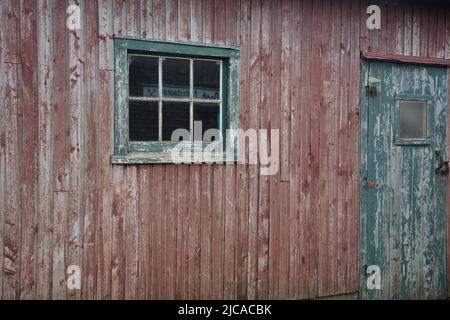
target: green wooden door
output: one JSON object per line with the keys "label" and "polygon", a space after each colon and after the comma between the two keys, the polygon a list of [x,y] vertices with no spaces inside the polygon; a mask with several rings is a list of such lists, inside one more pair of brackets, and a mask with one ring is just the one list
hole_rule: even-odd
{"label": "green wooden door", "polygon": [[[445,216],[444,190],[446,177],[444,160],[445,154],[447,103],[447,68],[429,67],[382,62],[364,62],[362,69],[360,152],[360,297],[366,299],[430,299],[446,297]],[[376,271],[379,266],[381,281],[378,290]],[[435,170],[442,164],[441,170]]]}

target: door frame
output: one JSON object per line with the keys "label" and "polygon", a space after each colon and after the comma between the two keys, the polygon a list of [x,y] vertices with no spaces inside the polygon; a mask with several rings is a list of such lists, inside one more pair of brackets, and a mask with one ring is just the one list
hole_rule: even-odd
{"label": "door frame", "polygon": [[[361,192],[365,184],[364,178],[367,177],[367,156],[363,156],[363,151],[367,152],[368,126],[368,98],[365,91],[365,77],[369,69],[370,62],[388,62],[400,64],[419,65],[430,67],[435,66],[446,67],[447,71],[447,89],[448,93],[447,106],[446,137],[446,158],[450,160],[450,148],[449,144],[450,138],[450,59],[418,57],[360,51],[360,62],[359,119],[358,142],[358,197],[359,201],[358,210],[358,240],[357,247],[359,256],[357,260],[358,298],[362,298],[361,288],[367,282],[363,263],[363,259],[366,255],[365,248],[362,244],[367,240],[363,238],[366,234],[362,229],[366,224],[364,220],[367,218],[367,214],[362,212],[367,210],[367,192]],[[450,297],[450,240],[449,236],[450,228],[450,210],[446,203],[450,197],[450,187],[446,187],[444,191],[444,234],[445,270],[444,274],[447,291],[447,297]],[[447,175],[445,185],[446,186],[449,180]]]}

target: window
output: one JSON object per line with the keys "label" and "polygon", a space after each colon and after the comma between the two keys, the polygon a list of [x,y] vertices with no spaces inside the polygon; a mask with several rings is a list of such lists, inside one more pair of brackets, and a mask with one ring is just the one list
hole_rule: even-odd
{"label": "window", "polygon": [[400,101],[400,138],[407,139],[422,139],[426,137],[427,133],[427,112],[426,108],[427,104],[426,101]]}
{"label": "window", "polygon": [[[227,141],[227,129],[238,129],[239,91],[239,51],[234,48],[163,42],[124,38],[115,38],[115,153],[112,157],[112,163],[137,163],[170,162],[170,151],[182,140],[195,150],[201,150],[209,143],[216,140],[216,136],[207,133],[214,129],[222,134],[218,137],[223,149],[222,157],[225,157],[226,145],[235,141]],[[177,129],[190,133],[181,137],[175,135]]]}
{"label": "window", "polygon": [[395,145],[429,145],[431,142],[431,136],[433,132],[433,120],[434,116],[432,104],[429,103],[433,97],[421,95],[396,95],[396,105],[395,136]]}

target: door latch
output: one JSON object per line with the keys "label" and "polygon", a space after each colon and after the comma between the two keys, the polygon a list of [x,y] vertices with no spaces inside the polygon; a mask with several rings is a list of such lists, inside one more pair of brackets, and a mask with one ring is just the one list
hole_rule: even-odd
{"label": "door latch", "polygon": [[366,180],[364,187],[366,190],[370,189],[374,189],[379,187],[379,185],[374,181]]}
{"label": "door latch", "polygon": [[435,172],[436,174],[440,174],[443,176],[444,176],[448,175],[449,171],[449,161],[444,161],[441,153],[440,150],[436,150],[435,153],[436,156],[439,164],[437,168],[435,168]]}
{"label": "door latch", "polygon": [[372,86],[368,85],[366,87],[366,96],[371,97],[377,96],[378,95],[378,91],[376,86]]}

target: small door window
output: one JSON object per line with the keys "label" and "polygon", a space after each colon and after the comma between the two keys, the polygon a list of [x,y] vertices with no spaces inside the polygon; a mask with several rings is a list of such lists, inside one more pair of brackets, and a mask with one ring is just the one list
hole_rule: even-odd
{"label": "small door window", "polygon": [[394,141],[395,145],[404,146],[420,146],[429,145],[432,143],[434,127],[434,110],[432,102],[433,97],[429,95],[407,94],[402,94],[400,95],[396,95],[395,110],[394,135]]}
{"label": "small door window", "polygon": [[425,139],[427,136],[427,101],[406,101],[402,100],[399,101],[400,117],[400,139]]}

